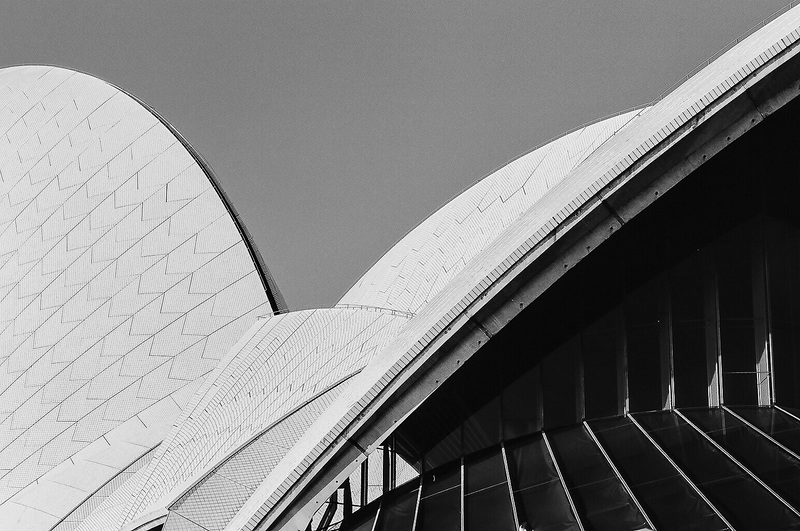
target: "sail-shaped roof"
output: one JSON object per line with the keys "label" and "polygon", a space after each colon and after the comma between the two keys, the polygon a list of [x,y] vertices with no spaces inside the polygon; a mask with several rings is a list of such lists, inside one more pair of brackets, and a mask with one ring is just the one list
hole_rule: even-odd
{"label": "sail-shaped roof", "polygon": [[260,315],[270,314],[285,305],[257,252],[204,161],[160,116],[125,92],[90,75],[55,67],[28,66],[0,69],[0,415],[0,522],[15,522],[15,528],[48,529],[110,479],[155,448],[208,372]]}

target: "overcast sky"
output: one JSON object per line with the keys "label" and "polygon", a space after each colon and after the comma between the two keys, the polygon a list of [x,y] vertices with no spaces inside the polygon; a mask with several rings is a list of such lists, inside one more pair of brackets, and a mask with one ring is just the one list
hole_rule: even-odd
{"label": "overcast sky", "polygon": [[0,6],[0,66],[42,62],[81,70],[116,84],[150,104],[179,130],[208,161],[248,227],[291,309],[331,306],[395,242],[436,209],[478,179],[536,145],[578,125],[651,101],[709,56],[786,4],[786,0],[746,0],[464,1],[225,1],[4,0]]}

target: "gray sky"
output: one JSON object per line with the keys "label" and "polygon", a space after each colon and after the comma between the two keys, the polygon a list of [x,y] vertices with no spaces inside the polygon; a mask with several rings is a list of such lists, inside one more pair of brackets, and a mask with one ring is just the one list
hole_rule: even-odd
{"label": "gray sky", "polygon": [[153,106],[204,155],[247,225],[291,309],[330,306],[399,238],[468,185],[534,146],[582,123],[651,101],[720,48],[786,4],[786,0],[703,0],[694,2],[659,0],[558,1],[300,1],[51,0],[5,0],[0,8],[0,65],[47,63],[82,70],[120,86]]}

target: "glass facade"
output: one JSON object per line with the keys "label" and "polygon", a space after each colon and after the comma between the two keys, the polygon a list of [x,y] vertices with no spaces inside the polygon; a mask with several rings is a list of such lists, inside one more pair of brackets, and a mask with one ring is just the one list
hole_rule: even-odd
{"label": "glass facade", "polygon": [[[436,390],[393,434],[393,449],[420,472],[420,496],[412,519],[409,498],[405,498],[405,524],[390,529],[513,529],[526,520],[535,529],[800,529],[800,211],[795,204],[800,185],[794,174],[800,162],[792,134],[800,104],[793,103],[760,126],[759,135],[747,135],[694,172],[559,279]],[[395,506],[378,500],[376,530],[385,529],[381,511]]]}

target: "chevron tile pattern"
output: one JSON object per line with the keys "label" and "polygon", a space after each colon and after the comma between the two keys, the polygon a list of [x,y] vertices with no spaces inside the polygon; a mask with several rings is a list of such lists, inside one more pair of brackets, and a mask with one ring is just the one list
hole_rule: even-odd
{"label": "chevron tile pattern", "polygon": [[510,224],[533,205],[597,148],[646,110],[641,108],[581,128],[540,147],[500,168],[459,195],[420,224],[388,251],[339,301],[340,305],[367,305],[415,313],[429,301],[476,255],[507,228]]}
{"label": "chevron tile pattern", "polygon": [[[307,310],[272,316],[257,323],[223,359],[194,396],[148,466],[129,481],[135,481],[128,490],[115,492],[96,513],[89,516],[77,529],[81,531],[115,529],[156,508],[153,504],[171,501],[236,451],[238,457],[226,462],[224,475],[213,480],[212,485],[224,483],[235,475],[237,483],[257,487],[256,479],[245,477],[249,474],[264,475],[304,432],[337,394],[342,383],[363,368],[397,333],[409,321],[405,315],[371,309],[336,308],[320,310]],[[254,449],[268,448],[275,459],[265,461],[266,470],[251,469],[246,473],[242,465]],[[230,500],[234,505],[247,499],[244,491]],[[258,442],[245,446],[262,433]]]}
{"label": "chevron tile pattern", "polygon": [[[0,521],[27,522],[28,505],[14,496],[84,448],[168,396],[176,395],[173,419],[188,399],[180,394],[215,367],[219,359],[255,321],[257,315],[273,312],[250,250],[205,169],[158,117],[121,90],[87,75],[58,68],[34,66],[0,69]],[[75,492],[30,520],[57,522],[100,484],[131,464],[123,459],[101,471],[77,474],[66,484]]]}

